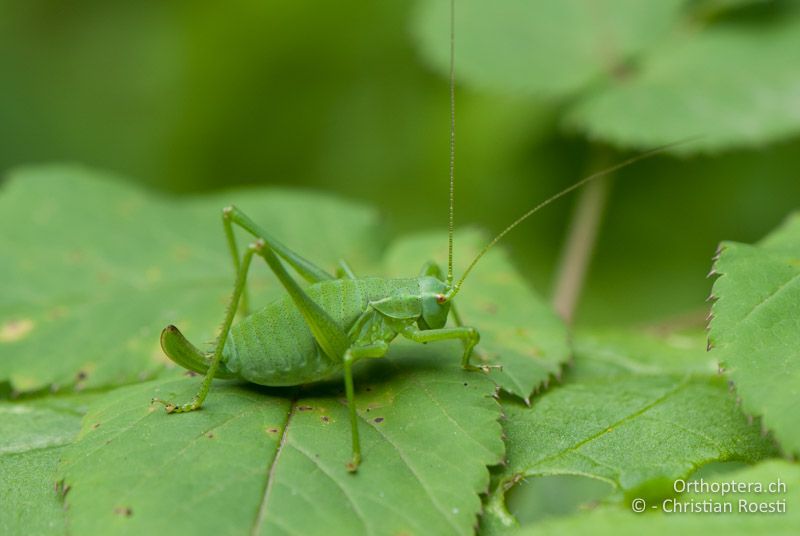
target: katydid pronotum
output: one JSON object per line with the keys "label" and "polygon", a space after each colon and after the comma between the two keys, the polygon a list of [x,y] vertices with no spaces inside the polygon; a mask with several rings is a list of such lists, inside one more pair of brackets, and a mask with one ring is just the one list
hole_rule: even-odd
{"label": "katydid pronotum", "polygon": [[[463,342],[462,367],[467,370],[488,372],[494,365],[473,365],[469,359],[480,338],[476,328],[464,325],[453,303],[465,280],[480,258],[517,225],[551,202],[593,180],[667,149],[674,144],[649,151],[585,178],[546,200],[522,215],[486,245],[456,282],[453,272],[453,235],[455,136],[454,11],[451,0],[450,37],[450,172],[448,266],[446,275],[436,263],[427,263],[418,276],[405,279],[367,278],[357,277],[345,262],[341,261],[335,277],[273,238],[242,212],[233,206],[224,208],[222,214],[223,226],[236,273],[234,289],[213,353],[203,353],[189,342],[174,325],[166,326],[161,335],[161,346],[168,357],[181,366],[205,375],[198,392],[189,403],[180,404],[154,399],[165,406],[168,413],[182,413],[200,409],[215,378],[239,379],[266,386],[287,386],[307,384],[343,374],[352,436],[352,458],[346,467],[355,472],[361,460],[357,413],[354,402],[353,365],[361,359],[385,357],[392,341],[399,335],[420,343],[457,339]],[[288,294],[253,313],[232,325],[237,312],[247,308],[242,306],[249,269],[254,255],[263,258]],[[234,225],[256,237],[241,257],[234,234]],[[303,287],[286,270],[286,263],[309,284]],[[455,326],[446,327],[449,316],[453,319]]]}

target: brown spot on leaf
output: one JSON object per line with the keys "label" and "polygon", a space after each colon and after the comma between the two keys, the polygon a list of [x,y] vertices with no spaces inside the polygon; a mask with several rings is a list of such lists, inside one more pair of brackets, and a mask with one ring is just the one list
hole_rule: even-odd
{"label": "brown spot on leaf", "polygon": [[298,411],[304,412],[305,411],[310,411],[314,409],[313,407],[304,405],[301,405],[297,407]]}
{"label": "brown spot on leaf", "polygon": [[99,423],[95,423],[92,425],[92,429],[98,429],[100,427],[101,423],[97,422]]}
{"label": "brown spot on leaf", "polygon": [[0,329],[0,342],[10,343],[20,340],[32,331],[35,323],[29,319],[19,319],[5,322]]}
{"label": "brown spot on leaf", "polygon": [[275,427],[270,427],[266,429],[267,433],[272,434],[276,434],[280,431],[279,428]]}
{"label": "brown spot on leaf", "polygon": [[172,252],[173,258],[179,261],[185,261],[191,257],[191,249],[185,245],[179,245],[174,248]]}
{"label": "brown spot on leaf", "polygon": [[384,421],[384,418],[382,417],[378,417],[374,419],[375,424],[376,423],[380,423]]}
{"label": "brown spot on leaf", "polygon": [[67,315],[67,309],[63,306],[56,306],[47,312],[47,316],[48,320],[56,320],[63,317]]}
{"label": "brown spot on leaf", "polygon": [[186,370],[184,373],[184,376],[191,377],[199,376],[198,375],[198,373],[194,371],[190,370]]}
{"label": "brown spot on leaf", "polygon": [[323,415],[321,418],[322,422],[327,423],[331,422],[330,421],[330,419],[327,415]]}
{"label": "brown spot on leaf", "polygon": [[541,349],[536,346],[532,346],[525,350],[526,354],[534,358],[537,358],[542,357],[543,353]]}
{"label": "brown spot on leaf", "polygon": [[79,264],[85,260],[85,252],[79,249],[75,249],[67,252],[66,257],[67,262],[71,264]]}
{"label": "brown spot on leaf", "polygon": [[120,515],[126,517],[131,517],[133,512],[131,508],[129,507],[117,507],[114,511],[115,514]]}

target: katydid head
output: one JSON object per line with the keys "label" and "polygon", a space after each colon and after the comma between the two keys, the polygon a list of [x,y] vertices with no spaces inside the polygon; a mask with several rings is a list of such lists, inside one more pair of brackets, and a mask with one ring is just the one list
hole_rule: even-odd
{"label": "katydid head", "polygon": [[432,276],[425,276],[420,279],[420,286],[422,310],[422,316],[419,321],[420,329],[439,329],[445,327],[450,310],[450,301],[446,298],[450,288],[447,283]]}

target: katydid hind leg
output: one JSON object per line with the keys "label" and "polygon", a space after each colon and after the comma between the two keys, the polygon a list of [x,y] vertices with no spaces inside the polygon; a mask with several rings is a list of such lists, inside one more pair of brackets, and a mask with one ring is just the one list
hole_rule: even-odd
{"label": "katydid hind leg", "polygon": [[202,404],[210,388],[211,382],[219,367],[223,349],[240,301],[246,285],[246,281],[253,255],[257,254],[264,258],[276,276],[287,291],[309,327],[316,341],[331,358],[341,360],[350,345],[347,335],[321,307],[313,301],[294,279],[288,273],[281,262],[266,243],[260,238],[248,248],[239,267],[232,297],[223,324],[221,333],[216,346],[213,359],[199,391],[189,403],[179,405],[158,399],[153,400],[165,405],[168,412],[182,413],[198,409]]}
{"label": "katydid hind leg", "polygon": [[256,251],[267,263],[284,288],[303,317],[315,340],[329,358],[339,361],[342,360],[350,344],[347,334],[321,306],[317,304],[291,276],[286,270],[281,261],[264,241],[257,241]]}
{"label": "katydid hind leg", "polygon": [[338,279],[347,279],[354,280],[358,278],[355,273],[345,259],[340,259],[336,274]]}
{"label": "katydid hind leg", "polygon": [[[240,257],[230,215],[230,207],[223,209],[222,216],[223,226],[230,254],[231,254],[235,272],[238,274],[240,267]],[[246,285],[242,292],[241,298],[238,310],[243,317],[249,315],[249,300]]]}
{"label": "katydid hind leg", "polygon": [[309,283],[315,283],[321,281],[335,279],[332,275],[284,245],[273,237],[249,218],[244,212],[234,206],[227,206],[223,211],[223,218],[229,222],[237,225],[256,238],[261,240],[273,251],[284,260],[300,275]]}
{"label": "katydid hind leg", "polygon": [[177,404],[154,398],[153,402],[164,404],[168,413],[184,413],[199,409],[202,405],[207,395],[214,377],[219,367],[225,343],[246,285],[246,281],[253,256],[258,247],[254,244],[247,249],[239,266],[234,288],[229,305],[227,309],[220,334],[217,340],[213,357],[199,390],[190,402],[182,404]]}

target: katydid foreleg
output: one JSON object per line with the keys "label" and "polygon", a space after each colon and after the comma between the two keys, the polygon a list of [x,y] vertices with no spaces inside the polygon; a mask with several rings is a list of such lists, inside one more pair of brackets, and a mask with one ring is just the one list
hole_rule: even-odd
{"label": "katydid foreleg", "polygon": [[464,352],[462,356],[461,365],[465,370],[471,370],[475,371],[480,370],[487,372],[492,368],[501,368],[497,365],[473,365],[469,362],[473,349],[478,343],[480,338],[479,334],[475,328],[464,326],[449,328],[422,330],[410,326],[401,332],[403,336],[415,342],[423,343],[446,340],[458,339],[464,343]]}

